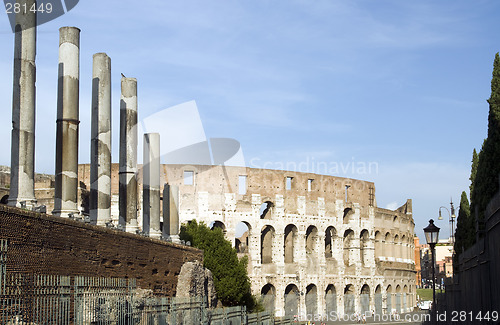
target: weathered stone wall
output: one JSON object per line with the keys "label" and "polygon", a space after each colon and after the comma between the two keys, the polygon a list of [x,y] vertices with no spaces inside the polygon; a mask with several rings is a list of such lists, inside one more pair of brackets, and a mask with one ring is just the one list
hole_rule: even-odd
{"label": "weathered stone wall", "polygon": [[[324,315],[334,310],[340,313],[361,312],[368,308],[379,312],[404,311],[410,310],[415,304],[414,226],[411,199],[395,211],[376,207],[375,186],[370,182],[346,178],[295,172],[235,167],[187,165],[162,165],[160,184],[168,183],[179,187],[179,215],[181,224],[193,219],[224,228],[226,237],[239,251],[239,255],[249,255],[248,269],[254,295],[263,294],[267,305],[277,316],[313,312]],[[111,176],[112,196],[111,218],[118,224],[118,164],[113,164]],[[85,211],[84,193],[90,188],[90,165],[79,165],[80,200],[79,205]],[[138,222],[142,226],[142,196],[138,197]],[[139,165],[138,190],[142,194],[142,171]],[[244,238],[236,238],[237,229],[246,228]]]}
{"label": "weathered stone wall", "polygon": [[[471,324],[484,324],[486,323],[497,324],[500,316],[500,276],[500,230],[500,193],[497,193],[490,202],[485,212],[485,229],[482,237],[475,244],[460,255],[457,268],[458,272],[454,277],[454,283],[446,286],[447,295],[441,295],[441,299],[438,304],[441,313],[447,312],[449,316],[453,313],[466,313],[467,322]],[[493,319],[492,315],[496,315]]]}
{"label": "weathered stone wall", "polygon": [[7,255],[7,270],[11,272],[23,272],[39,274],[66,275],[80,275],[102,277],[136,278],[139,288],[152,289],[155,293],[170,296],[174,296],[176,292],[177,278],[183,264],[188,261],[202,261],[203,255],[202,251],[189,247],[160,241],[103,227],[93,226],[65,218],[56,217],[0,205],[0,238],[9,240]]}
{"label": "weathered stone wall", "polygon": [[[376,304],[382,305],[383,312],[410,310],[415,305],[414,229],[411,200],[394,211],[376,207],[375,188],[373,182],[305,173],[235,167],[162,165],[164,181],[179,186],[179,210],[181,223],[194,219],[223,228],[227,238],[235,244],[245,240],[241,253],[249,256],[249,273],[254,294],[263,294],[268,307],[280,316],[287,315],[313,313],[324,315],[334,310],[341,314],[377,309]],[[236,231],[243,223],[246,227],[247,238],[236,241]]]}

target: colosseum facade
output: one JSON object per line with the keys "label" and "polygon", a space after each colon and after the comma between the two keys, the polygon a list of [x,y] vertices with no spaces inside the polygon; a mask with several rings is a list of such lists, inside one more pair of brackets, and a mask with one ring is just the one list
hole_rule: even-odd
{"label": "colosseum facade", "polygon": [[[162,165],[161,183],[179,186],[179,216],[181,224],[195,219],[213,227],[223,227],[226,238],[232,242],[240,256],[248,255],[248,272],[254,294],[262,297],[265,306],[279,316],[312,315],[346,315],[371,311],[377,314],[399,313],[411,311],[416,302],[414,251],[414,228],[411,199],[394,211],[377,207],[374,182],[306,173],[239,167],[189,165]],[[82,212],[86,210],[90,168],[88,164],[79,166],[80,192]],[[118,164],[112,164],[112,219],[118,223]],[[52,184],[37,187],[37,199],[45,199],[48,212],[52,209],[49,198],[53,198],[53,189]],[[142,189],[141,171],[139,173],[139,194]],[[138,202],[140,224],[142,202]]]}

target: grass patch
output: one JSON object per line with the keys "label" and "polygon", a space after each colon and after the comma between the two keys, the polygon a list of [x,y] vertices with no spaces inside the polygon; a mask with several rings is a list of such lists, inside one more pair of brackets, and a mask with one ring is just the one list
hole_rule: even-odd
{"label": "grass patch", "polygon": [[[416,292],[418,297],[416,298],[422,301],[427,301],[425,300],[432,301],[433,299],[433,293],[432,289],[417,289]],[[438,293],[442,293],[445,291],[443,290],[436,289],[436,296]]]}

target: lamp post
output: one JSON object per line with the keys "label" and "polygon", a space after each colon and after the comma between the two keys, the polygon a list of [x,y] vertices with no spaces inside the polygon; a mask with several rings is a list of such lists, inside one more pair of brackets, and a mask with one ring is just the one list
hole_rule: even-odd
{"label": "lamp post", "polygon": [[439,215],[438,220],[443,220],[442,214],[441,213],[441,209],[443,209],[443,208],[447,210],[449,214],[449,219],[451,230],[450,235],[452,242],[452,246],[454,246],[455,237],[454,232],[454,223],[456,218],[454,205],[453,204],[452,200],[450,200],[450,209],[449,211],[446,207],[442,206],[439,209]]}
{"label": "lamp post", "polygon": [[436,310],[437,312],[435,301],[436,303],[435,294],[435,246],[438,242],[439,232],[440,228],[434,225],[434,220],[430,218],[429,225],[423,229],[425,234],[426,240],[430,247],[432,252],[432,273],[433,301],[434,321],[436,321]]}

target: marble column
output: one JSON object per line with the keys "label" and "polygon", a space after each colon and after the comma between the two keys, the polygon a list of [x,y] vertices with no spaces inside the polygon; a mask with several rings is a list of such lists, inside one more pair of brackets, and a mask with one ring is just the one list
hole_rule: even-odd
{"label": "marble column", "polygon": [[137,213],[137,197],[138,193],[137,186],[137,143],[138,139],[137,120],[137,80],[134,78],[121,78],[120,124],[120,140],[119,173],[119,224],[123,227],[125,231],[134,233],[138,230]]}
{"label": "marble column", "polygon": [[104,53],[98,53],[93,55],[92,105],[91,136],[91,162],[90,181],[91,185],[90,198],[90,217],[91,223],[103,226],[107,223],[111,222],[111,59]]}
{"label": "marble column", "polygon": [[[11,152],[11,170],[10,191],[8,205],[29,208],[33,208],[36,204],[34,189],[35,132],[36,64],[35,66],[36,48],[36,14],[32,11],[21,10],[16,16],[13,82],[12,123]],[[18,3],[25,4],[29,8],[37,2],[33,0],[19,1]]]}
{"label": "marble column", "polygon": [[57,216],[66,217],[79,214],[78,203],[78,149],[79,115],[79,58],[80,30],[75,27],[60,27],[59,56],[58,89],[57,114],[55,184],[55,191],[54,210],[52,214]]}
{"label": "marble column", "polygon": [[159,133],[148,133],[144,134],[143,179],[143,231],[152,238],[161,238],[160,219],[160,137]]}

